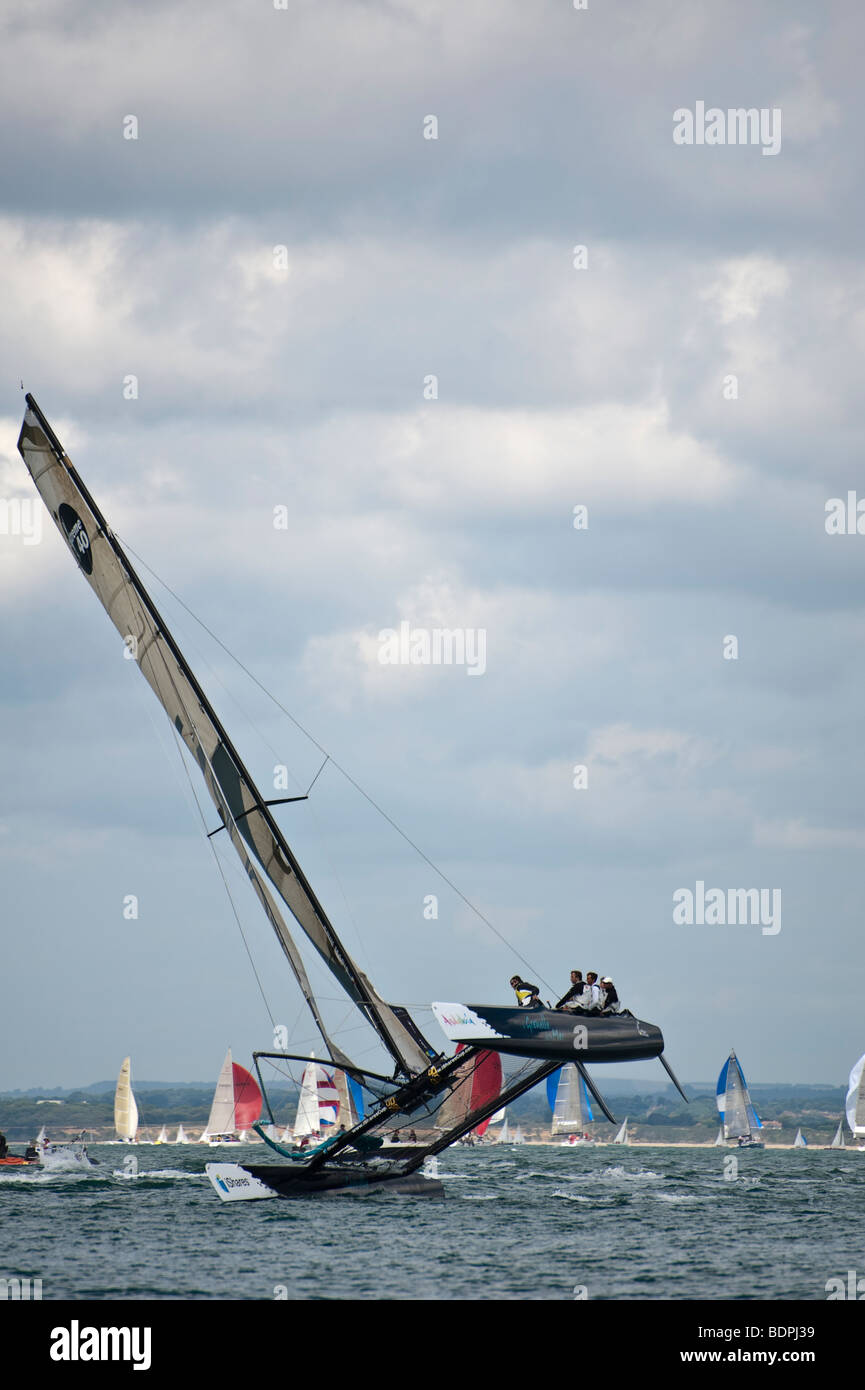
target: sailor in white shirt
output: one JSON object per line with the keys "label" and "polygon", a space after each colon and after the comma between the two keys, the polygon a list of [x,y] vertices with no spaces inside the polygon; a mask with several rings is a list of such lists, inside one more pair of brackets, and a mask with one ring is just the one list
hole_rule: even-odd
{"label": "sailor in white shirt", "polygon": [[597,983],[598,977],[596,972],[588,972],[586,976],[586,984],[581,1001],[582,1006],[587,1010],[592,1012],[599,1011],[602,1006],[601,991]]}

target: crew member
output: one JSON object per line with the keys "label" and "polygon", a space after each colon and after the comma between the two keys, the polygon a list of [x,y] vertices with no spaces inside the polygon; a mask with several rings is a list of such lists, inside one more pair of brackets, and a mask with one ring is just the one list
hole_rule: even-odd
{"label": "crew member", "polygon": [[578,998],[582,993],[584,989],[584,983],[581,970],[572,970],[570,973],[571,987],[563,997],[556,1004],[556,1009],[561,1009],[570,1004],[575,1004]]}
{"label": "crew member", "polygon": [[601,992],[597,983],[598,977],[597,972],[588,972],[586,978],[586,987],[584,993],[583,1005],[588,1011],[593,1012],[600,1011],[601,1005]]}
{"label": "crew member", "polygon": [[542,1007],[540,999],[538,986],[522,980],[520,976],[516,975],[511,978],[510,983],[516,994],[519,1006],[527,1008],[538,1008]]}
{"label": "crew member", "polygon": [[610,977],[603,977],[601,981],[601,1010],[603,1013],[614,1014],[618,1013],[621,1008],[620,1000],[613,982]]}

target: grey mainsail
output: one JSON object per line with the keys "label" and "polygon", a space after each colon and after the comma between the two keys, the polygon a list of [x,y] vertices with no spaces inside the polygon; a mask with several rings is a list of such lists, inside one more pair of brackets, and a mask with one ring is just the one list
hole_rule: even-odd
{"label": "grey mainsail", "polygon": [[81,480],[33,397],[29,394],[18,447],[33,480],[85,576],[163,708],[201,770],[207,789],[297,978],[333,1060],[352,1069],[353,1064],[327,1037],[303,964],[289,930],[252,860],[256,861],[338,982],[378,1033],[402,1072],[410,1076],[427,1068],[433,1052],[405,1010],[386,1004],[343,946],[262,797],[124,551]]}
{"label": "grey mainsail", "polygon": [[721,1072],[717,1090],[717,1102],[723,1125],[723,1132],[726,1139],[749,1139],[756,1142],[760,1140],[761,1124],[753,1107],[742,1070],[735,1054],[732,1050]]}
{"label": "grey mainsail", "polygon": [[564,1133],[583,1133],[589,1124],[594,1121],[584,1082],[580,1076],[575,1065],[569,1064],[564,1067],[557,1078],[552,1098],[554,1106],[551,1131],[553,1135]]}

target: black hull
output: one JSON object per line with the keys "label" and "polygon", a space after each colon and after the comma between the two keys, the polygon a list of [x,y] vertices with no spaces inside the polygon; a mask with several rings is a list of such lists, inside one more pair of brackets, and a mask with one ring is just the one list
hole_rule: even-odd
{"label": "black hull", "polygon": [[403,1175],[349,1168],[322,1168],[311,1171],[303,1167],[275,1164],[260,1165],[244,1164],[243,1169],[282,1197],[290,1198],[296,1196],[362,1194],[381,1191],[394,1195],[444,1197],[444,1186],[440,1181],[424,1177],[418,1173]]}
{"label": "black hull", "polygon": [[664,1049],[663,1035],[657,1026],[633,1017],[578,1015],[558,1010],[476,1005],[469,1005],[470,1009],[490,1027],[490,1032],[480,1032],[472,1041],[478,1045],[504,1053],[543,1060],[574,1061],[584,1063],[623,1062],[646,1060],[660,1056]]}

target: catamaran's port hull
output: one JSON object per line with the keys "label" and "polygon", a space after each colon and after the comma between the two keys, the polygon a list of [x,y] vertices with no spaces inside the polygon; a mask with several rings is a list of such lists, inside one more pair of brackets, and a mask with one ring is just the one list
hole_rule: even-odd
{"label": "catamaran's port hull", "polygon": [[381,1191],[395,1195],[444,1197],[444,1188],[441,1182],[418,1173],[401,1176],[360,1170],[323,1168],[312,1171],[280,1164],[258,1165],[243,1164],[243,1169],[282,1198],[306,1195],[324,1195],[360,1194]]}
{"label": "catamaran's port hull", "polygon": [[527,1058],[552,1061],[592,1063],[642,1061],[660,1056],[664,1049],[663,1035],[657,1026],[633,1017],[618,1015],[603,1017],[579,1015],[557,1010],[478,1005],[435,1003],[432,1010],[450,1040]]}

